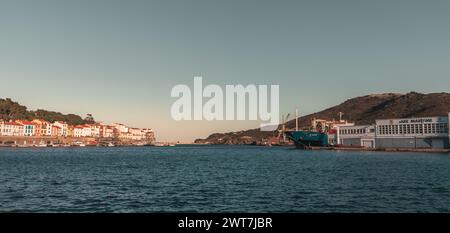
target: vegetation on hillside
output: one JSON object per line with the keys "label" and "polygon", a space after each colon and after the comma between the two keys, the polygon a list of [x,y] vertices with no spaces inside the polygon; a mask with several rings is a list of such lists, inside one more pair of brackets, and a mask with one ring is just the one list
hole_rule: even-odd
{"label": "vegetation on hillside", "polygon": [[73,114],[63,114],[59,112],[51,111],[40,109],[34,111],[28,110],[26,106],[21,105],[14,101],[9,98],[3,99],[0,98],[0,119],[8,121],[9,120],[25,119],[29,120],[36,119],[42,119],[50,122],[59,121],[64,121],[72,125],[91,123],[96,122],[90,113],[85,119],[77,115]]}

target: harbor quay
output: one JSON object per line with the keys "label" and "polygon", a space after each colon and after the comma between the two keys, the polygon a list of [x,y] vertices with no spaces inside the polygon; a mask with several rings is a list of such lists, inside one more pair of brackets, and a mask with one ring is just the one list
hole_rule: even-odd
{"label": "harbor quay", "polygon": [[0,136],[0,145],[7,146],[33,147],[45,147],[49,146],[70,145],[91,145],[98,144],[98,139],[90,137],[78,138],[69,137],[47,136]]}
{"label": "harbor quay", "polygon": [[140,146],[151,145],[154,141],[150,139],[134,140],[120,140],[113,138],[79,137],[81,138],[69,137],[47,136],[0,136],[0,147],[63,147],[76,146],[80,147],[89,146],[109,146],[107,147],[116,146]]}
{"label": "harbor quay", "polygon": [[450,112],[447,116],[419,117],[392,119],[383,119],[375,120],[374,124],[362,125],[356,125],[350,122],[342,120],[336,121],[329,121],[321,119],[313,119],[310,128],[305,130],[287,130],[285,133],[295,144],[297,148],[304,149],[312,149],[316,148],[329,149],[337,149],[341,150],[350,149],[393,151],[446,152],[450,150],[450,132],[449,128]]}

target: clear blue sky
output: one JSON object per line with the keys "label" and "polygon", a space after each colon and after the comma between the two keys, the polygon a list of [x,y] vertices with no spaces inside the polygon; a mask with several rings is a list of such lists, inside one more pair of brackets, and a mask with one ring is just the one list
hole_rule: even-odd
{"label": "clear blue sky", "polygon": [[239,0],[119,1],[74,0],[70,1],[20,0],[0,1],[0,98],[10,97],[34,109],[38,107],[69,113],[85,114],[90,112],[99,120],[107,122],[120,122],[140,127],[153,127],[161,140],[177,140],[188,141],[212,133],[256,127],[258,122],[173,122],[170,117],[170,107],[174,99],[170,98],[170,90],[176,84],[192,84],[194,75],[203,75],[205,83],[226,84],[279,84],[281,92],[281,112],[293,112],[296,107],[304,114],[315,112],[353,97],[370,93],[418,91],[423,92],[448,92],[450,88],[450,1],[378,0],[361,0],[261,1]]}

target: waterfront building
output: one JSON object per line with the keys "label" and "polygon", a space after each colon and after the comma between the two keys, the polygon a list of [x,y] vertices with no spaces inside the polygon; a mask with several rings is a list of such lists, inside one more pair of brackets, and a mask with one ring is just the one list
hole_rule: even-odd
{"label": "waterfront building", "polygon": [[118,133],[118,139],[121,140],[126,140],[124,141],[132,140],[132,134],[128,132],[127,133],[121,132],[122,133]]}
{"label": "waterfront building", "polygon": [[91,137],[101,137],[102,126],[99,124],[92,124],[91,126],[90,124],[91,130]]}
{"label": "waterfront building", "polygon": [[35,135],[38,136],[49,136],[48,129],[49,128],[48,126],[50,123],[44,120],[40,119],[35,119],[31,122],[34,123],[35,127]]}
{"label": "waterfront building", "polygon": [[320,132],[327,132],[333,129],[335,129],[339,126],[352,126],[355,124],[342,119],[329,121],[330,120],[319,119],[313,118],[311,121],[311,130],[317,131]]}
{"label": "waterfront building", "polygon": [[82,128],[82,132],[81,136],[84,137],[92,137],[92,129],[91,125],[85,124],[87,125],[83,125]]}
{"label": "waterfront building", "polygon": [[145,139],[145,134],[141,129],[137,128],[129,128],[129,134],[130,134],[129,136],[131,140],[141,140]]}
{"label": "waterfront building", "polygon": [[23,132],[24,126],[21,124],[14,122],[5,122],[3,125],[3,131],[2,136],[23,136]]}
{"label": "waterfront building", "polygon": [[83,135],[83,126],[79,125],[77,125],[73,127],[73,136],[76,137],[82,137]]}
{"label": "waterfront building", "polygon": [[336,131],[337,144],[345,146],[354,147],[358,147],[375,148],[375,126],[367,125],[358,125],[354,126],[339,126]]}
{"label": "waterfront building", "polygon": [[345,146],[351,146],[377,148],[398,148],[439,149],[450,148],[450,135],[449,126],[450,112],[447,116],[414,118],[376,120],[375,125],[347,126],[338,127],[337,134],[338,144]]}
{"label": "waterfront building", "polygon": [[75,137],[74,134],[74,130],[75,126],[71,125],[68,125],[67,128],[67,137]]}
{"label": "waterfront building", "polygon": [[52,123],[48,123],[46,129],[45,137],[46,136],[52,136],[53,129],[53,125]]}
{"label": "waterfront building", "polygon": [[450,148],[449,139],[449,116],[444,116],[442,117],[431,117],[417,118],[399,119],[377,120],[375,125],[376,127],[376,143],[378,148],[430,148],[437,149]]}
{"label": "waterfront building", "polygon": [[4,135],[3,134],[4,121],[2,120],[0,120],[0,136]]}
{"label": "waterfront building", "polygon": [[51,132],[50,136],[56,137],[61,135],[62,129],[60,127],[53,124],[51,124]]}
{"label": "waterfront building", "polygon": [[21,124],[23,127],[23,136],[35,136],[35,131],[36,127],[35,123],[25,120],[17,120],[16,123]]}
{"label": "waterfront building", "polygon": [[68,135],[68,124],[66,122],[60,121],[56,121],[52,124],[55,126],[59,127],[60,129],[60,130],[57,136],[67,137]]}
{"label": "waterfront building", "polygon": [[145,136],[146,139],[149,140],[154,141],[155,139],[155,135],[152,129],[147,128],[143,128],[142,131],[144,132]]}
{"label": "waterfront building", "polygon": [[129,131],[129,127],[125,125],[118,123],[114,123],[110,125],[117,129],[117,130],[119,134],[122,133],[128,133]]}
{"label": "waterfront building", "polygon": [[114,138],[115,136],[115,128],[111,126],[103,125],[102,132],[102,137],[107,138]]}
{"label": "waterfront building", "polygon": [[52,128],[53,124],[47,121],[40,119],[35,119],[31,122],[35,123],[37,129],[36,130],[36,135],[39,136],[52,136]]}

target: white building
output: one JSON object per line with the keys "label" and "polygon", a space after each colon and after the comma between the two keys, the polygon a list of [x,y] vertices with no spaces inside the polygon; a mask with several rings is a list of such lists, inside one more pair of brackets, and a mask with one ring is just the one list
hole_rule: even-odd
{"label": "white building", "polygon": [[78,125],[76,126],[74,126],[73,132],[73,136],[76,137],[82,137],[83,133],[83,127]]}
{"label": "white building", "polygon": [[408,118],[400,119],[390,119],[376,120],[375,125],[347,126],[339,127],[336,134],[338,139],[339,144],[346,146],[366,147],[375,148],[426,148],[439,149],[450,148],[450,135],[449,126],[450,112],[447,116],[437,117]]}
{"label": "white building", "polygon": [[23,127],[23,136],[35,136],[36,132],[36,125],[32,122],[25,120],[17,120],[16,123],[21,124]]}
{"label": "white building", "polygon": [[113,138],[115,135],[115,128],[111,126],[103,125],[102,133],[102,137],[107,138]]}
{"label": "white building", "polygon": [[4,124],[3,122],[2,132],[2,136],[24,136],[24,126],[21,124],[14,122],[5,122]]}
{"label": "white building", "polygon": [[113,126],[116,130],[117,128],[118,133],[129,133],[129,127],[125,125],[118,123],[114,123],[110,125]]}
{"label": "white building", "polygon": [[53,124],[52,123],[48,123],[44,126],[46,127],[44,132],[45,132],[44,136],[52,136],[53,126]]}
{"label": "white building", "polygon": [[435,149],[444,148],[450,148],[449,135],[449,116],[443,116],[441,117],[429,117],[417,118],[399,119],[377,120],[376,123],[376,139],[377,147],[384,148],[437,148]]}
{"label": "white building", "polygon": [[81,136],[84,137],[92,137],[92,127],[89,125],[83,125],[82,127],[82,131]]}
{"label": "white building", "polygon": [[355,126],[341,126],[337,127],[336,133],[337,141],[339,145],[354,147],[358,147],[375,148],[376,144],[375,137],[375,127],[370,125],[357,125]]}
{"label": "white building", "polygon": [[65,122],[59,121],[57,121],[53,123],[53,125],[59,127],[60,129],[58,137],[59,136],[67,137],[68,135],[68,124]]}
{"label": "white building", "polygon": [[131,139],[134,140],[144,140],[146,135],[144,131],[139,128],[129,128],[129,132],[131,135]]}
{"label": "white building", "polygon": [[91,137],[100,137],[102,136],[101,132],[102,130],[102,126],[99,124],[94,124],[89,126],[91,126]]}

